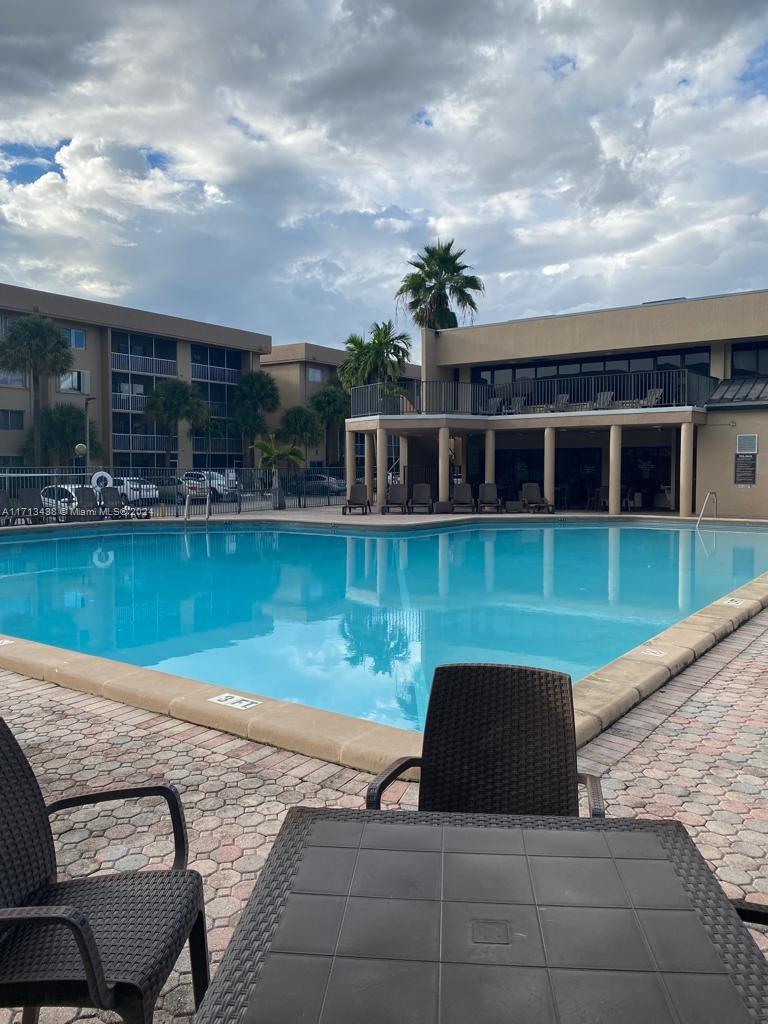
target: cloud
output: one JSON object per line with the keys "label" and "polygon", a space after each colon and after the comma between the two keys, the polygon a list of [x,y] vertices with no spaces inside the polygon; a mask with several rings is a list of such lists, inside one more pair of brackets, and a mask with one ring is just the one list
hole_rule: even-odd
{"label": "cloud", "polygon": [[764,180],[768,145],[768,13],[762,0],[725,4],[718,0],[589,0],[476,0],[470,18],[460,0],[222,0],[155,0],[120,6],[82,0],[5,0],[0,48],[0,275],[6,280],[267,331],[280,341],[309,340],[339,344],[347,334],[394,314],[393,294],[410,255],[435,236],[456,237],[487,286],[479,321],[764,286],[768,235]]}

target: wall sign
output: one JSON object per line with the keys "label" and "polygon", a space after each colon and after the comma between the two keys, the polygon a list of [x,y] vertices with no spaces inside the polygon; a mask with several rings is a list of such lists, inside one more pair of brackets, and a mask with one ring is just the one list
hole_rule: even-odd
{"label": "wall sign", "polygon": [[738,486],[754,486],[756,483],[757,461],[757,455],[752,453],[735,453],[734,478],[734,483]]}

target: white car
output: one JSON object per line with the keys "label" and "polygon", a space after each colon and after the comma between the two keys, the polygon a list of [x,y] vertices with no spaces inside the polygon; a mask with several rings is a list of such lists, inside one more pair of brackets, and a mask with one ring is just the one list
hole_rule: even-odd
{"label": "white car", "polygon": [[208,470],[200,470],[183,473],[182,481],[185,491],[191,498],[204,500],[209,492],[213,501],[237,500],[237,488],[231,477],[225,476],[224,472]]}
{"label": "white car", "polygon": [[137,477],[115,477],[113,483],[124,500],[129,504],[153,504],[159,502],[159,491],[157,485]]}

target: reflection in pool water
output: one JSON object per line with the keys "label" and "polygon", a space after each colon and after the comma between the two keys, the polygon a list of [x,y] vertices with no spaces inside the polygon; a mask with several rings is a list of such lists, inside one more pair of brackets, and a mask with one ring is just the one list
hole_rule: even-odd
{"label": "reflection in pool water", "polygon": [[155,528],[0,539],[0,632],[408,728],[421,728],[434,666],[444,662],[477,661],[529,664],[563,670],[577,679],[768,568],[768,531],[716,529],[700,533],[675,527],[518,524],[380,535],[220,526],[203,529]]}

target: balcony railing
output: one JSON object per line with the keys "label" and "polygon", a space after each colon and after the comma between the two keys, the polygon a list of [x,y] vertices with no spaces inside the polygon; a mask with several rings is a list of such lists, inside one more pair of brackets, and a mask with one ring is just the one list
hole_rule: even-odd
{"label": "balcony railing", "polygon": [[[112,446],[114,451],[144,451],[163,452],[168,449],[168,436],[164,435],[112,433]],[[170,450],[174,451],[178,450],[178,439],[175,435],[170,437]]]}
{"label": "balcony railing", "polygon": [[239,439],[231,438],[209,438],[205,436],[193,436],[192,441],[193,453],[215,453],[242,454],[242,443]]}
{"label": "balcony railing", "polygon": [[404,384],[375,384],[351,388],[351,417],[379,415],[447,414],[484,415],[524,415],[660,407],[703,406],[714,390],[717,379],[683,370],[657,370],[516,381],[504,384],[491,384],[436,381],[410,381]]}
{"label": "balcony railing", "polygon": [[148,395],[113,393],[111,394],[112,403],[111,407],[113,411],[143,412],[147,401]]}
{"label": "balcony railing", "polygon": [[231,418],[232,414],[232,407],[226,403],[216,402],[209,402],[209,412],[212,417],[225,418]]}
{"label": "balcony railing", "polygon": [[204,364],[198,364],[192,363],[191,375],[193,380],[202,381],[221,382],[226,383],[235,384],[239,381],[241,374],[240,370],[217,366]]}
{"label": "balcony railing", "polygon": [[177,364],[176,360],[158,358],[117,352],[113,352],[111,358],[112,369],[150,374],[157,374],[171,376],[177,375]]}

